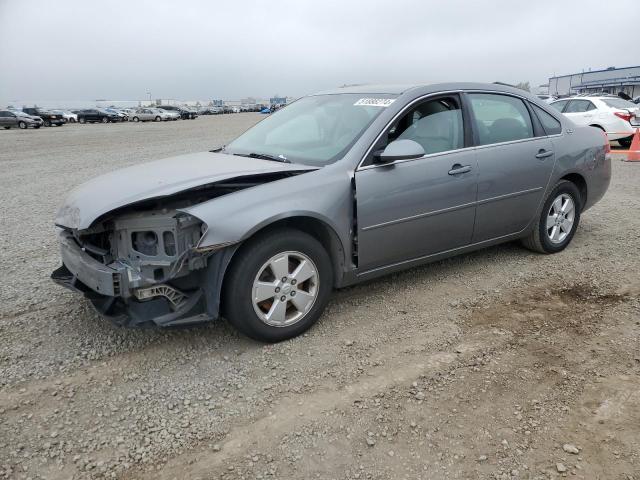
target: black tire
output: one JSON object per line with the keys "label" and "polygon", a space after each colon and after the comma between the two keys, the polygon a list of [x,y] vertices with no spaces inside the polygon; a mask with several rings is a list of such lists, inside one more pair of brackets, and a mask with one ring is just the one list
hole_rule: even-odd
{"label": "black tire", "polygon": [[138,122],[140,121],[138,117],[136,116],[133,117],[133,122]]}
{"label": "black tire", "polygon": [[71,118],[67,121],[70,123],[76,123],[76,120],[73,118]]}
{"label": "black tire", "polygon": [[108,123],[109,121],[108,117],[102,117],[101,122],[104,123]]}
{"label": "black tire", "polygon": [[[540,212],[536,227],[527,238],[522,239],[522,244],[528,249],[537,252],[547,254],[557,253],[565,249],[571,241],[578,227],[582,208],[582,201],[580,192],[574,183],[566,180],[561,180],[555,186],[548,195]],[[547,218],[553,203],[560,195],[568,195],[573,200],[575,207],[573,224],[571,229],[562,242],[556,243],[552,242],[547,233]]]}
{"label": "black tire", "polygon": [[159,122],[162,120],[160,116],[156,116],[154,120],[154,121]]}
{"label": "black tire", "polygon": [[52,127],[52,124],[50,120],[45,120],[44,122],[44,126],[48,127]]}
{"label": "black tire", "polygon": [[34,125],[35,130],[36,129],[39,129],[40,127],[40,125]]}
{"label": "black tire", "polygon": [[620,146],[626,149],[629,149],[631,146],[633,138],[633,136],[629,137],[620,139],[617,140]]}
{"label": "black tire", "polygon": [[4,129],[8,129],[7,130],[11,128],[10,126],[4,126]]}
{"label": "black tire", "polygon": [[[299,335],[311,327],[319,318],[327,305],[333,286],[333,267],[329,255],[319,241],[306,233],[293,229],[278,229],[255,237],[246,242],[237,252],[225,276],[222,293],[222,313],[233,326],[246,335],[256,340],[270,343],[282,341]],[[279,253],[292,251],[304,254],[315,264],[318,277],[318,287],[317,296],[309,311],[293,324],[286,326],[273,326],[261,321],[254,309],[252,299],[253,283],[260,270],[268,260]]]}
{"label": "black tire", "polygon": [[80,117],[79,119],[79,123],[81,124],[85,124],[86,123],[86,119],[84,117]]}
{"label": "black tire", "polygon": [[27,129],[28,127],[26,123],[27,122],[21,121],[19,121],[18,126],[21,129]]}

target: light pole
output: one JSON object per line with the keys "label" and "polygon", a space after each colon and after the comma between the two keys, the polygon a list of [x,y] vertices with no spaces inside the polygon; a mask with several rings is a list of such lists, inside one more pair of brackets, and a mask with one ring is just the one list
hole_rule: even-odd
{"label": "light pole", "polygon": [[149,106],[151,106],[151,92],[147,92],[147,94],[149,97]]}

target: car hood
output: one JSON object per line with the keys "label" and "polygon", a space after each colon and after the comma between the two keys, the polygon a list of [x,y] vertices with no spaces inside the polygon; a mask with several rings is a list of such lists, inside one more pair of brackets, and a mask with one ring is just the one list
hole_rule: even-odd
{"label": "car hood", "polygon": [[202,152],[174,157],[117,170],[95,178],[72,190],[58,211],[55,222],[58,226],[80,230],[88,228],[98,218],[116,209],[142,201],[170,196],[188,190],[226,180],[255,175],[285,172],[301,172],[314,170],[318,168],[297,164],[291,164],[211,152]]}

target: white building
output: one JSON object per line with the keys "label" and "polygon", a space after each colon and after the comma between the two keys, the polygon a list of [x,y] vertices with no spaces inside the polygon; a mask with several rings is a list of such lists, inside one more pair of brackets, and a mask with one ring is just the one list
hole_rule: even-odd
{"label": "white building", "polygon": [[590,71],[559,76],[549,77],[549,94],[554,95],[567,95],[579,93],[600,93],[604,92],[614,94],[623,92],[633,98],[640,95],[640,66],[619,68],[611,67],[603,70]]}

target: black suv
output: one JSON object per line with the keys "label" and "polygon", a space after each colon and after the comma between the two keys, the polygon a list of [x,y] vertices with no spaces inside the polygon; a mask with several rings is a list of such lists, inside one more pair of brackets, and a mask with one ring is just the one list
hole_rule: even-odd
{"label": "black suv", "polygon": [[62,115],[51,112],[37,107],[31,108],[23,108],[22,111],[32,116],[36,116],[42,118],[45,127],[50,127],[54,125],[59,126],[65,125],[66,121]]}
{"label": "black suv", "polygon": [[118,114],[99,109],[85,109],[77,112],[78,118],[78,122],[82,124],[89,122],[90,123],[98,123],[121,122],[122,118]]}
{"label": "black suv", "polygon": [[159,105],[154,108],[160,108],[164,110],[171,111],[175,111],[180,113],[181,119],[194,119],[198,116],[196,112],[192,110],[188,109],[184,107],[169,105]]}

